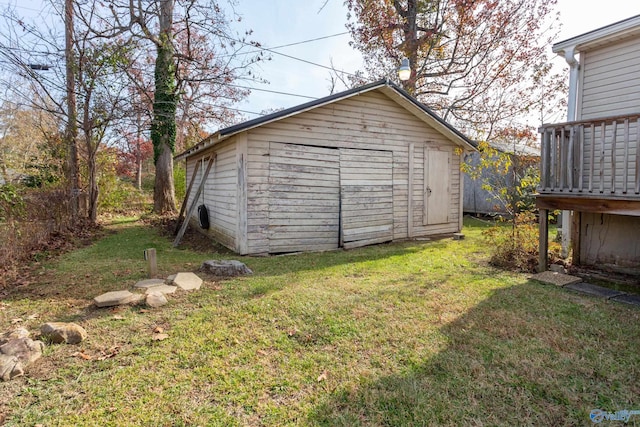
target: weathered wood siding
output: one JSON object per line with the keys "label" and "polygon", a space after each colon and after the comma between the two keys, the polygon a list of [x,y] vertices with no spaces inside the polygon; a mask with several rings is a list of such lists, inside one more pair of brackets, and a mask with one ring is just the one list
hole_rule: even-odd
{"label": "weathered wood siding", "polygon": [[[236,238],[238,222],[238,198],[237,185],[238,175],[236,158],[237,142],[237,137],[188,159],[187,164],[187,180],[191,177],[196,162],[200,162],[214,153],[218,155],[205,183],[204,190],[198,199],[198,204],[204,204],[208,207],[210,227],[207,233],[224,245],[234,250],[239,250],[236,246]],[[199,183],[202,177],[204,167],[201,164],[194,187]],[[193,215],[194,223],[197,224],[197,210]],[[189,195],[189,204],[193,200],[194,194]]]}
{"label": "weathered wood siding", "polygon": [[353,248],[393,240],[394,213],[393,202],[393,152],[387,151],[340,148],[340,204],[341,232],[340,241],[342,246],[346,248]]}
{"label": "weathered wood siding", "polygon": [[269,253],[328,250],[338,248],[338,240],[340,205],[339,193],[340,169],[339,152],[335,149],[294,144],[285,144],[273,142],[270,145],[269,165],[268,217],[269,225],[268,229]]}
{"label": "weathered wood siding", "polygon": [[[459,231],[461,203],[460,155],[454,153],[454,145],[440,134],[380,92],[369,92],[263,125],[247,131],[248,148],[247,153],[247,245],[250,253],[266,253],[272,251],[270,240],[273,235],[274,219],[278,210],[271,203],[269,194],[274,184],[270,179],[272,167],[270,160],[273,144],[290,144],[300,146],[340,149],[371,150],[391,153],[393,194],[393,240]],[[449,153],[450,161],[447,205],[441,208],[448,212],[447,222],[425,225],[423,220],[425,204],[424,167],[424,147]],[[411,144],[413,154],[410,168],[409,149]],[[413,179],[409,180],[409,169],[413,170]],[[414,208],[410,216],[408,209],[409,204]],[[292,159],[292,167],[297,164]],[[411,193],[408,183],[412,183]],[[410,227],[413,233],[409,237]],[[316,180],[322,177],[317,175]]]}

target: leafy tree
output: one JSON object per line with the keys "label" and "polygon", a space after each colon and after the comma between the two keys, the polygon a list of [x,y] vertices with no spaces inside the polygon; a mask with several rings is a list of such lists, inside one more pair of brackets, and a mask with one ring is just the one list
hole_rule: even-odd
{"label": "leafy tree", "polygon": [[[392,75],[404,57],[408,59],[412,70],[411,78],[403,84],[405,89],[473,138],[488,141],[508,128],[526,127],[525,116],[555,105],[553,98],[561,99],[564,79],[553,79],[547,55],[549,43],[554,34],[548,27],[555,0],[345,0],[349,11],[349,28],[354,39],[353,45],[365,56],[366,74],[370,77]],[[544,97],[540,93],[540,87],[545,87]]]}

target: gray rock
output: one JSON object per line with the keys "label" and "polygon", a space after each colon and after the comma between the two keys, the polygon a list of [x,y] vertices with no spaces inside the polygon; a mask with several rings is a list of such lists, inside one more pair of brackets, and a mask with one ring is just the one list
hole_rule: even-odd
{"label": "gray rock", "polygon": [[30,337],[30,332],[26,329],[22,327],[21,327],[11,331],[3,333],[5,334],[0,335],[0,346],[9,340],[13,339],[28,338]]}
{"label": "gray rock", "polygon": [[8,341],[0,346],[0,354],[17,357],[24,366],[28,365],[41,357],[44,349],[44,343],[40,341],[35,341],[28,338],[16,338]]}
{"label": "gray rock", "polygon": [[98,307],[107,307],[127,304],[132,303],[139,302],[140,298],[140,294],[134,294],[127,290],[120,291],[113,291],[105,293],[94,298],[94,304]]}
{"label": "gray rock", "polygon": [[235,260],[210,260],[204,262],[201,267],[201,270],[205,271],[217,276],[234,276],[252,274],[253,272],[242,262]]}
{"label": "gray rock", "polygon": [[170,294],[175,293],[178,288],[175,286],[166,285],[162,284],[164,285],[159,285],[151,287],[146,289],[145,293],[148,294],[153,293]]}
{"label": "gray rock", "polygon": [[203,282],[203,280],[199,277],[193,273],[189,272],[181,272],[176,274],[176,276],[173,281],[176,286],[184,290],[196,290],[200,288]]}
{"label": "gray rock", "polygon": [[165,280],[161,279],[148,279],[137,282],[134,286],[134,287],[139,288],[147,288],[165,284]]}
{"label": "gray rock", "polygon": [[146,305],[150,307],[155,308],[160,307],[165,305],[169,302],[168,301],[164,294],[159,292],[149,292],[146,296]]}
{"label": "gray rock", "polygon": [[87,336],[86,330],[82,327],[74,323],[54,322],[50,322],[42,325],[40,329],[43,337],[45,337],[54,343],[59,343],[76,344],[82,342]]}
{"label": "gray rock", "polygon": [[553,272],[558,273],[566,274],[567,272],[567,271],[563,265],[557,264],[553,264],[549,265],[549,270]]}
{"label": "gray rock", "polygon": [[38,359],[42,356],[42,352],[44,348],[44,343],[40,341],[34,341],[27,337],[14,337],[6,340],[0,347],[0,378],[4,381],[8,381],[24,374],[24,368]]}
{"label": "gray rock", "polygon": [[0,354],[0,378],[4,381],[8,381],[16,377],[24,375],[24,368],[22,364],[19,359],[15,356]]}

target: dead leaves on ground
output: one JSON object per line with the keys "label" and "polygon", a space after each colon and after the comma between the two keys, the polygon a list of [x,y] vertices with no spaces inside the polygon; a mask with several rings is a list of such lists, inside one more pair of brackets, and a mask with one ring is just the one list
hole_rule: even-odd
{"label": "dead leaves on ground", "polygon": [[76,357],[85,360],[89,361],[90,360],[101,361],[115,357],[120,352],[120,346],[114,346],[106,350],[100,350],[99,355],[93,356],[89,354],[84,350],[78,351],[71,354],[71,357]]}

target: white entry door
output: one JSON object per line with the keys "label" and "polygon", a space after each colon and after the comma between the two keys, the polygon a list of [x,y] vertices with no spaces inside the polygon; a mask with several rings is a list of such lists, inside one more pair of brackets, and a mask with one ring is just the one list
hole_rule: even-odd
{"label": "white entry door", "polygon": [[450,178],[451,152],[425,148],[424,189],[424,206],[423,225],[429,225],[445,223],[449,222],[450,202]]}

